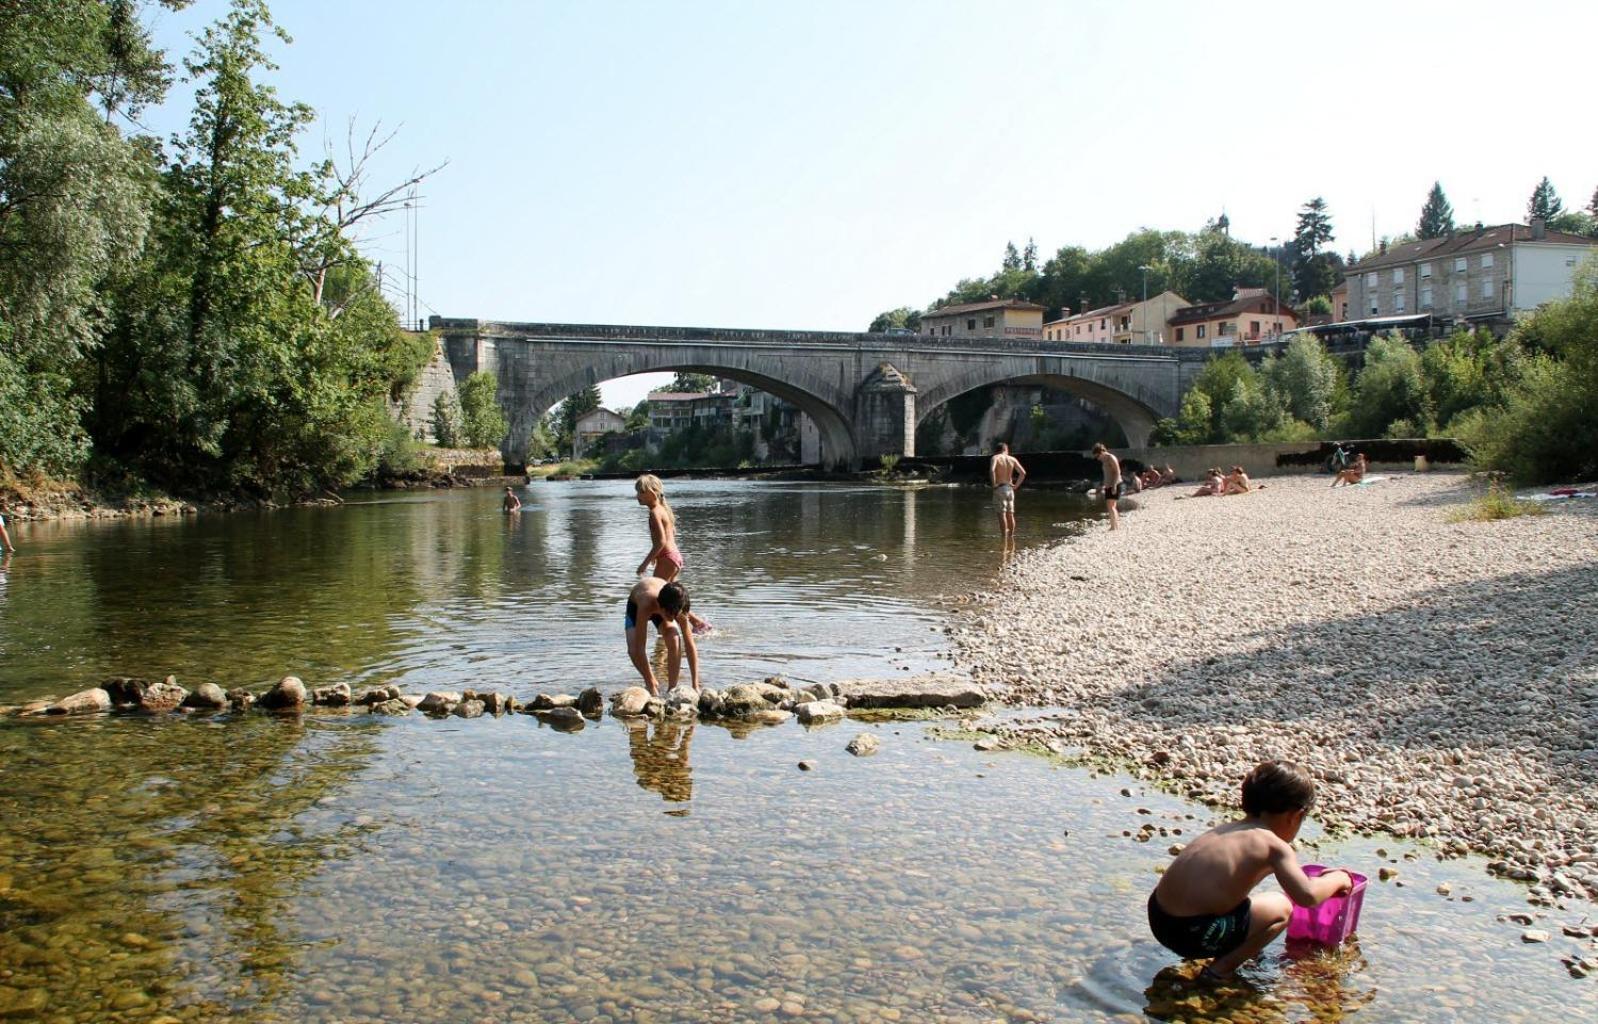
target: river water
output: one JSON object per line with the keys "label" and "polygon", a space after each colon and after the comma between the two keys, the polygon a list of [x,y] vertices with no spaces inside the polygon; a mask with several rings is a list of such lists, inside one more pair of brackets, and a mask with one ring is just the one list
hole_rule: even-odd
{"label": "river water", "polygon": [[[1210,812],[1126,780],[1021,754],[981,754],[915,720],[858,721],[816,730],[597,722],[565,734],[524,715],[472,721],[318,713],[290,719],[261,714],[0,722],[0,1020],[254,1022],[1231,1020],[1551,1020],[1585,1016],[1595,991],[1493,915],[1526,908],[1518,890],[1467,862],[1439,862],[1416,846],[1343,839],[1310,856],[1375,871],[1380,845],[1401,875],[1371,888],[1357,943],[1332,955],[1277,951],[1228,991],[1198,990],[1148,936],[1141,906],[1170,845],[1205,827]],[[522,516],[500,516],[495,491],[361,497],[347,506],[167,521],[28,525],[0,592],[0,702],[68,692],[110,674],[178,674],[183,681],[259,686],[292,671],[312,682],[557,692],[630,683],[618,619],[648,532],[627,483],[536,483]],[[710,686],[774,675],[827,680],[947,667],[940,597],[990,585],[1002,558],[985,494],[972,489],[671,481],[695,605],[718,626],[701,647]],[[1091,511],[1077,497],[1029,487],[1021,499],[1022,546],[1068,536]],[[842,746],[862,729],[879,735],[881,754],[856,760]],[[1165,831],[1138,843],[1143,822]]]}

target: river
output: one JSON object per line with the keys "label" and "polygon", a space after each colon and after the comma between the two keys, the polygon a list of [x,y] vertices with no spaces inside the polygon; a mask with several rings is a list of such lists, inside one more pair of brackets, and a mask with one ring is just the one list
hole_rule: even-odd
{"label": "river", "polygon": [[[0,1018],[85,1022],[842,1021],[1139,1020],[1545,1020],[1568,1016],[1592,995],[1544,952],[1510,942],[1487,908],[1525,909],[1517,889],[1465,861],[1438,862],[1419,847],[1354,839],[1330,843],[1314,855],[1371,867],[1383,845],[1406,885],[1372,883],[1358,944],[1331,955],[1273,957],[1220,997],[1190,988],[1142,924],[1142,902],[1170,845],[1204,827],[1209,811],[1118,777],[1020,754],[981,754],[915,720],[876,719],[809,731],[601,721],[564,734],[523,715],[472,721],[319,713],[0,722]],[[116,673],[259,687],[290,671],[312,682],[565,692],[632,681],[621,643],[621,603],[648,542],[644,515],[625,482],[532,484],[521,516],[500,515],[496,491],[355,496],[347,506],[169,520],[27,524],[0,593],[0,703],[71,691]],[[669,481],[695,604],[718,628],[701,646],[709,686],[775,675],[819,681],[947,667],[942,596],[990,586],[1002,562],[991,509],[978,489]],[[1068,537],[1093,511],[1067,492],[1027,488],[1020,497],[1021,545]],[[882,753],[856,760],[842,746],[862,729],[877,733]]]}

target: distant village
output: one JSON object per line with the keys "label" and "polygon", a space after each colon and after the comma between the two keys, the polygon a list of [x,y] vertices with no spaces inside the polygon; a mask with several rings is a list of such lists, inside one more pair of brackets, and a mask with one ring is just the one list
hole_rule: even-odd
{"label": "distant village", "polygon": [[[1195,303],[1173,291],[1047,317],[1048,307],[1021,299],[1001,298],[939,306],[919,315],[913,326],[889,327],[885,333],[926,340],[1005,339],[1079,345],[1226,348],[1283,344],[1299,333],[1312,332],[1325,341],[1366,338],[1389,331],[1431,335],[1461,327],[1506,331],[1518,315],[1570,294],[1577,265],[1598,247],[1594,237],[1553,230],[1535,217],[1530,224],[1476,225],[1433,238],[1380,244],[1371,254],[1347,266],[1330,295],[1330,313],[1292,306],[1264,287],[1237,287],[1229,300]],[[694,428],[701,437],[733,437],[750,464],[816,462],[820,438],[806,415],[778,397],[732,381],[716,380],[705,391],[652,391],[632,416],[599,407],[578,418],[571,436],[571,458],[617,460],[634,451],[634,462],[657,456],[670,439]],[[1091,403],[1038,386],[1003,385],[940,409],[917,433],[917,451],[926,454],[971,454],[1001,435],[1026,448],[1082,448],[1099,439],[1115,444],[1119,428]]]}

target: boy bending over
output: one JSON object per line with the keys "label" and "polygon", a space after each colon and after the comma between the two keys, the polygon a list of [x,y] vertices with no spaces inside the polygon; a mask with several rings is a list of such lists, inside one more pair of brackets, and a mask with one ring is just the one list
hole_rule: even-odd
{"label": "boy bending over", "polygon": [[[1314,783],[1295,764],[1269,760],[1255,767],[1242,782],[1243,819],[1217,827],[1192,842],[1172,861],[1147,902],[1150,930],[1161,944],[1186,959],[1213,958],[1201,976],[1223,979],[1264,949],[1287,925],[1295,904],[1309,908],[1352,888],[1348,873],[1335,869],[1313,878],[1302,872],[1292,845],[1314,800]],[[1284,893],[1269,892],[1250,899],[1249,892],[1268,874],[1274,874]]]}
{"label": "boy bending over", "polygon": [[659,695],[659,688],[645,651],[649,623],[654,623],[666,645],[669,688],[675,688],[679,678],[683,649],[686,648],[692,684],[695,690],[700,689],[697,649],[689,619],[690,601],[686,589],[676,581],[668,582],[657,577],[641,579],[632,589],[625,605],[624,629],[629,656],[643,678],[644,685],[652,695]]}

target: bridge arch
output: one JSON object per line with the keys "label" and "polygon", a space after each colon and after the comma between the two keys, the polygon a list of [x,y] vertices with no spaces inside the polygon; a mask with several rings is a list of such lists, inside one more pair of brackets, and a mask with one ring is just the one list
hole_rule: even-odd
{"label": "bridge arch", "polygon": [[548,374],[514,403],[506,403],[502,376],[501,406],[509,406],[510,429],[502,450],[508,465],[524,462],[529,438],[540,416],[563,399],[587,387],[636,374],[656,372],[706,374],[746,384],[788,402],[808,416],[818,429],[823,466],[851,466],[856,458],[856,444],[848,415],[821,393],[820,381],[789,381],[740,366],[727,359],[707,358],[702,353],[686,353],[673,357],[639,358],[608,355],[570,362],[564,369]]}
{"label": "bridge arch", "polygon": [[1116,386],[1070,373],[1015,369],[1009,372],[975,371],[943,382],[918,397],[916,416],[917,428],[935,411],[955,398],[974,390],[1004,384],[1037,385],[1068,393],[1091,402],[1106,412],[1121,427],[1130,447],[1145,447],[1159,417],[1155,408],[1142,397]]}

